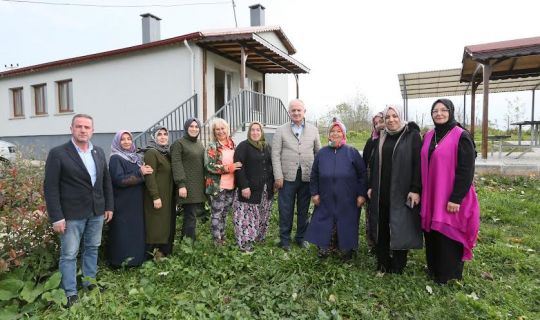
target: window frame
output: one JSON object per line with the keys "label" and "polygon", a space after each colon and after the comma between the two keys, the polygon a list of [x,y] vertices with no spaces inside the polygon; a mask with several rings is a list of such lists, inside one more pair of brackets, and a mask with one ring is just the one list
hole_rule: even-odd
{"label": "window frame", "polygon": [[[47,84],[45,83],[40,83],[42,84],[38,84],[32,85],[33,95],[32,93],[33,103],[33,107],[34,115],[39,116],[48,114],[47,105]],[[38,110],[38,104],[40,100],[42,103],[42,111]]]}
{"label": "window frame", "polygon": [[[57,99],[57,109],[59,114],[68,113],[74,113],[73,98],[73,83],[72,79],[67,79],[65,80],[56,81],[56,85],[57,89],[56,91]],[[64,86],[67,86],[67,90],[64,89]],[[65,91],[65,95],[63,94]]]}
{"label": "window frame", "polygon": [[[23,87],[16,87],[14,88],[10,88],[10,102],[13,118],[23,118],[25,117],[24,110],[24,96],[23,98],[24,91]],[[16,107],[19,106],[19,108]],[[20,111],[20,113],[17,112]]]}

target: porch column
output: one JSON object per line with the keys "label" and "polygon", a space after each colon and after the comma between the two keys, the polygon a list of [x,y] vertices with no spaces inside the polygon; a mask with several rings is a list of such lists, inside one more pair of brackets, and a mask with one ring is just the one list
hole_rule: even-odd
{"label": "porch column", "polygon": [[489,97],[489,85],[492,69],[491,65],[487,64],[483,64],[483,104],[482,127],[482,159],[487,159],[488,149],[488,119]]}
{"label": "porch column", "polygon": [[241,47],[240,50],[241,55],[240,74],[240,88],[241,90],[245,89],[246,77],[245,79],[246,71],[246,67],[247,55],[246,55],[244,47]]}
{"label": "porch column", "polygon": [[475,96],[476,90],[478,86],[476,82],[475,83],[473,78],[473,80],[471,94],[471,112],[470,131],[471,135],[474,141],[475,125],[475,100]]}
{"label": "porch column", "polygon": [[296,83],[296,99],[299,99],[299,79],[298,74],[295,73],[294,75]]}

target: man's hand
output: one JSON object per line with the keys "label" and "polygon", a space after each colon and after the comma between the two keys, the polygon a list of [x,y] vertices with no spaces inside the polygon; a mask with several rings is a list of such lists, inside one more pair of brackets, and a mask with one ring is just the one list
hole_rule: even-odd
{"label": "man's hand", "polygon": [[153,200],[153,205],[154,209],[160,209],[162,207],[162,203],[160,197],[159,199]]}
{"label": "man's hand", "polygon": [[372,189],[370,189],[372,188],[368,189],[367,194],[368,198],[371,199],[372,193]]}
{"label": "man's hand", "polygon": [[105,211],[104,216],[105,222],[107,223],[111,221],[113,217],[113,211]]}
{"label": "man's hand", "polygon": [[66,221],[64,220],[59,222],[53,223],[53,228],[54,232],[61,234],[64,234],[66,226]]}
{"label": "man's hand", "polygon": [[283,179],[276,179],[274,185],[275,189],[279,190],[280,189],[283,187]]}
{"label": "man's hand", "polygon": [[179,197],[182,198],[187,198],[187,189],[184,187],[183,187],[179,189]]}

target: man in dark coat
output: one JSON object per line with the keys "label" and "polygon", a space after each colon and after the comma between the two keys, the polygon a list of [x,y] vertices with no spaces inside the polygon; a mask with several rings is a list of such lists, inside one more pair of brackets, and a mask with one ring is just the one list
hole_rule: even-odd
{"label": "man in dark coat", "polygon": [[[113,215],[113,195],[111,181],[104,152],[101,148],[92,145],[90,141],[93,134],[93,119],[89,115],[78,114],[73,117],[70,129],[72,137],[69,142],[51,149],[46,161],[44,188],[47,210],[55,232],[60,235],[61,247],[59,266],[62,277],[61,285],[67,297],[67,307],[78,301],[76,276],[77,272],[77,257],[81,240],[83,238],[82,269],[83,277],[95,278],[97,271],[97,262],[98,250],[101,240],[103,221],[109,222]],[[82,286],[90,290],[97,287],[85,280]]]}

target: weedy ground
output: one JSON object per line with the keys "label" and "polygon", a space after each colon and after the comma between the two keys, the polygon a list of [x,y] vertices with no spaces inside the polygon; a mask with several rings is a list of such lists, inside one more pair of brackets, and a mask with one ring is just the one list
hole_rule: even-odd
{"label": "weedy ground", "polygon": [[240,252],[234,242],[230,217],[228,221],[227,242],[224,247],[214,247],[210,235],[208,223],[198,225],[198,240],[194,243],[178,239],[172,257],[148,261],[140,268],[112,270],[102,263],[97,282],[107,288],[104,292],[81,293],[81,301],[68,311],[56,306],[36,313],[37,317],[72,319],[529,319],[540,319],[540,203],[540,180],[526,178],[477,177],[476,185],[481,205],[481,229],[474,259],[465,264],[464,279],[441,286],[430,281],[424,272],[425,262],[424,252],[420,250],[410,252],[408,265],[403,275],[383,274],[375,272],[375,258],[368,253],[363,235],[365,228],[361,226],[361,246],[351,263],[344,263],[336,256],[321,261],[316,255],[316,247],[305,249],[293,246],[289,253],[277,248],[277,209],[273,209],[267,241],[256,246],[254,254],[246,255]]}

